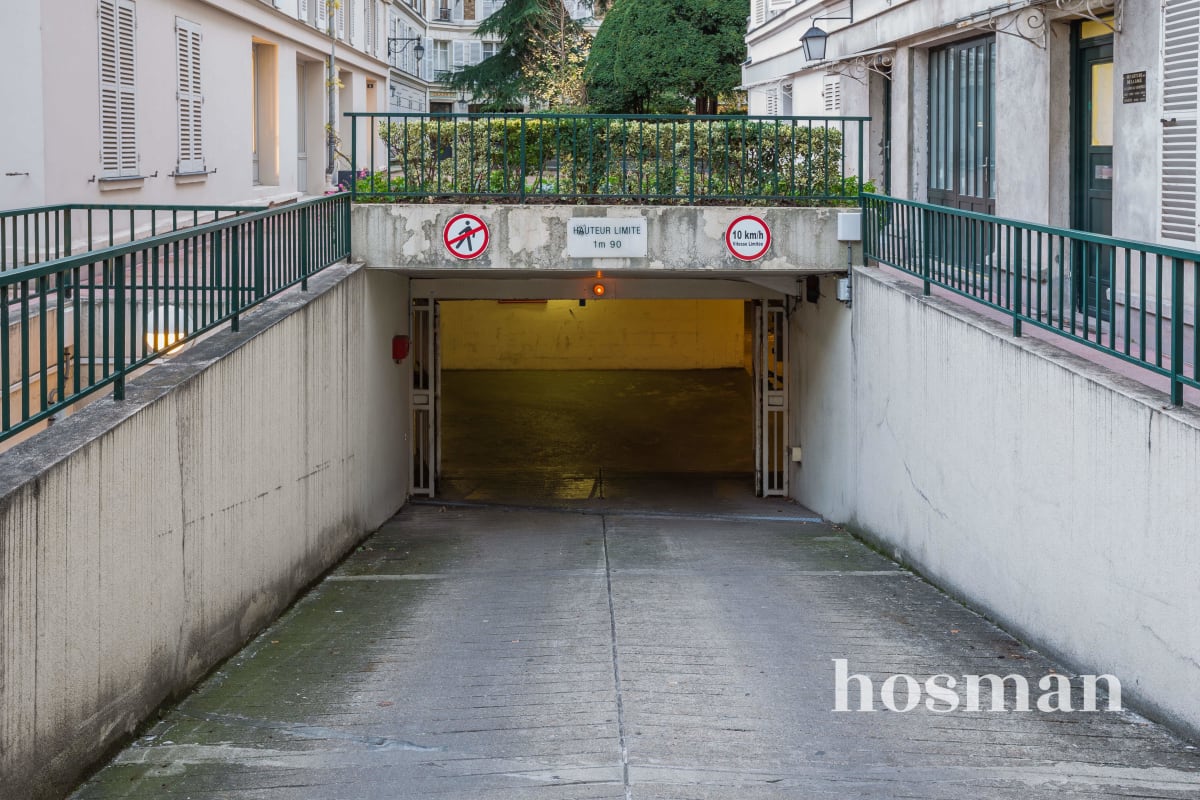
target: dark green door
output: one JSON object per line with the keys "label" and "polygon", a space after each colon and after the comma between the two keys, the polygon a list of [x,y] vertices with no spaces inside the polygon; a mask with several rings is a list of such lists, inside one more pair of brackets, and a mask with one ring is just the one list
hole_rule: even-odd
{"label": "dark green door", "polygon": [[[1074,126],[1073,147],[1073,228],[1089,232],[1108,235],[1112,233],[1113,166],[1113,110],[1114,96],[1113,43],[1111,34],[1084,39],[1089,29],[1079,25],[1075,32],[1076,48],[1073,107]],[[1111,306],[1113,248],[1107,246],[1076,242],[1073,254],[1075,309],[1108,320]]]}

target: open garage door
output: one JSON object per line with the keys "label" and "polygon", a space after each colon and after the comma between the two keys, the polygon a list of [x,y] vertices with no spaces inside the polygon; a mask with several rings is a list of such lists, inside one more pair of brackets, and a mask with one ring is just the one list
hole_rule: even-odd
{"label": "open garage door", "polygon": [[788,331],[786,307],[782,302],[759,301],[755,303],[755,476],[757,495],[762,496],[789,496],[788,446],[789,430]]}
{"label": "open garage door", "polygon": [[431,497],[435,495],[437,478],[440,468],[440,357],[438,307],[437,302],[429,299],[417,299],[412,302],[410,334],[413,376],[411,395],[411,405],[413,416],[411,486],[411,495]]}
{"label": "open garage door", "polygon": [[744,298],[591,300],[414,300],[412,310],[413,390],[413,495],[505,502],[538,496],[569,500],[616,499],[633,492],[717,492],[788,496],[787,325],[785,303]]}

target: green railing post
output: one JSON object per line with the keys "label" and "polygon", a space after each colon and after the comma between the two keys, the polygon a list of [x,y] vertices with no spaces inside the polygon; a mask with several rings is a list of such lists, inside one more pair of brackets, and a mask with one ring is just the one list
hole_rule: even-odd
{"label": "green railing post", "polygon": [[695,118],[689,119],[689,203],[695,203],[696,190],[695,127]]}
{"label": "green railing post", "polygon": [[1013,326],[1013,335],[1019,338],[1022,334],[1023,294],[1023,272],[1022,265],[1023,257],[1022,236],[1020,230],[1014,230],[1013,258],[1014,262],[1010,277],[1012,284],[1010,299],[1012,306]]}
{"label": "green railing post", "polygon": [[857,176],[860,196],[861,196],[866,180],[864,169],[865,163],[865,158],[864,147],[865,143],[864,130],[866,123],[861,120],[857,122]]}
{"label": "green railing post", "polygon": [[519,184],[519,201],[522,205],[526,201],[527,163],[527,133],[526,118],[523,114],[520,119],[519,148],[519,172],[518,176]]}
{"label": "green railing post", "polygon": [[351,116],[351,149],[350,166],[351,170],[350,183],[350,192],[353,199],[357,200],[357,177],[358,173],[357,150],[357,116]]}
{"label": "green railing post", "polygon": [[1172,258],[1172,288],[1171,307],[1172,311],[1171,328],[1171,403],[1178,406],[1183,404],[1183,384],[1180,379],[1184,371],[1184,261],[1179,258]]}
{"label": "green railing post", "polygon": [[126,344],[127,335],[126,328],[127,303],[126,298],[126,255],[121,255],[112,260],[116,296],[115,301],[113,333],[114,343],[114,367],[115,375],[113,395],[115,400],[120,401],[125,400]]}
{"label": "green railing post", "polygon": [[260,218],[254,221],[253,226],[254,247],[253,252],[253,264],[254,298],[256,302],[262,299],[265,295],[265,261],[264,220]]}
{"label": "green railing post", "polygon": [[229,289],[231,300],[231,329],[235,332],[240,331],[241,290],[242,282],[240,273],[242,269],[241,249],[239,243],[241,236],[240,226],[236,226],[229,229],[230,254],[230,276]]}
{"label": "green railing post", "polygon": [[922,233],[921,237],[922,247],[922,278],[923,294],[928,297],[931,293],[931,286],[930,279],[932,267],[932,254],[931,256],[933,228],[931,221],[932,213],[929,209],[920,209],[922,222]]}
{"label": "green railing post", "polygon": [[311,206],[306,206],[300,209],[299,222],[299,240],[298,244],[299,266],[301,277],[301,291],[308,292],[308,277],[310,270],[309,233]]}
{"label": "green railing post", "polygon": [[349,259],[352,255],[351,241],[352,237],[351,231],[352,227],[352,202],[349,196],[342,197],[342,217],[343,221],[339,245],[339,258],[334,260]]}

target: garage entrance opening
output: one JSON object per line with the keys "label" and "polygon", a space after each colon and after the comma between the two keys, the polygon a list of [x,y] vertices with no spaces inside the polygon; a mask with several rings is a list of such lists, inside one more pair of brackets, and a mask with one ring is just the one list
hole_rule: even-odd
{"label": "garage entrance opening", "polygon": [[786,438],[786,325],[782,304],[736,299],[591,299],[414,301],[414,494],[486,502],[633,500],[646,497],[687,499],[698,496],[744,498],[767,494],[786,496],[785,444]]}

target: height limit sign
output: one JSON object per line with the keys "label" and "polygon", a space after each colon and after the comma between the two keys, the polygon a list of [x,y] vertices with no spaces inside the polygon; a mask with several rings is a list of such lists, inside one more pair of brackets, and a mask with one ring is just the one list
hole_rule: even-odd
{"label": "height limit sign", "polygon": [[445,226],[443,234],[444,244],[450,254],[459,259],[470,260],[480,257],[488,247],[490,235],[487,225],[475,214],[461,213],[452,217]]}
{"label": "height limit sign", "polygon": [[762,219],[753,215],[744,215],[734,220],[727,229],[725,238],[728,250],[737,258],[744,261],[754,261],[765,255],[770,248],[771,240],[770,229]]}

